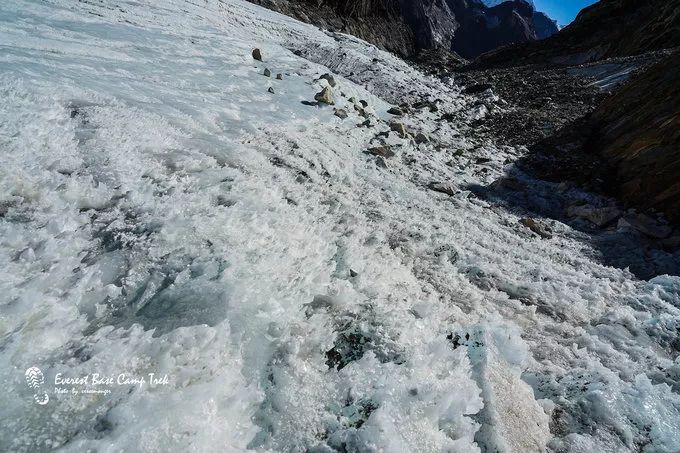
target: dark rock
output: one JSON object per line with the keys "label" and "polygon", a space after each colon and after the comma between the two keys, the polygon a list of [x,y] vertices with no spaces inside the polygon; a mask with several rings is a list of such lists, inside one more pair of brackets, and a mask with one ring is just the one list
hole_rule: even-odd
{"label": "dark rock", "polygon": [[397,107],[392,107],[386,112],[392,115],[398,116],[402,116],[403,114],[403,112],[401,108]]}
{"label": "dark rock", "polygon": [[282,80],[283,79],[283,75],[280,73],[279,72],[276,76],[277,81],[278,80]]}
{"label": "dark rock", "polygon": [[334,113],[334,115],[342,119],[346,119],[348,116],[347,112],[343,109],[336,109]]}
{"label": "dark rock", "polygon": [[327,81],[329,85],[329,86],[334,88],[336,86],[336,82],[334,78],[331,74],[326,73],[319,77],[320,81],[322,79]]}
{"label": "dark rock", "polygon": [[429,143],[430,140],[428,136],[422,133],[418,133],[415,137],[415,142],[418,144]]}
{"label": "dark rock", "polygon": [[273,88],[271,87],[269,87],[268,90],[269,93],[273,94],[275,93]]}
{"label": "dark rock", "polygon": [[458,191],[457,187],[453,184],[444,182],[445,183],[439,182],[431,182],[428,186],[429,189],[438,192],[451,196],[455,195]]}
{"label": "dark rock", "polygon": [[379,146],[370,148],[365,151],[368,154],[384,158],[389,158],[395,156],[394,152],[390,146]]}
{"label": "dark rock", "polygon": [[402,123],[395,122],[391,122],[390,125],[390,130],[396,132],[401,138],[405,138],[409,135],[405,127]]}
{"label": "dark rock", "polygon": [[263,72],[263,75],[267,77],[270,77],[271,75],[271,71],[267,68],[265,68]]}
{"label": "dark rock", "polygon": [[258,61],[262,61],[262,56],[261,51],[259,48],[255,48],[252,52],[252,58]]}

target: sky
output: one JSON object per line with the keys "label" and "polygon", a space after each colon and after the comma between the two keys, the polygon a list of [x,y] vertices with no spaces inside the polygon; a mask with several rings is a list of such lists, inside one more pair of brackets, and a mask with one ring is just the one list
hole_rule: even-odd
{"label": "sky", "polygon": [[580,10],[585,7],[595,3],[598,0],[533,0],[537,10],[547,13],[551,18],[557,21],[560,25],[565,26],[572,22]]}

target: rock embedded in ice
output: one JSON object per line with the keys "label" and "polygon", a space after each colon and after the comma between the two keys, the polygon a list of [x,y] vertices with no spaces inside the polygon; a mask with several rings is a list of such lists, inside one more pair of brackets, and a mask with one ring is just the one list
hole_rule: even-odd
{"label": "rock embedded in ice", "polygon": [[392,150],[390,146],[379,146],[377,147],[373,147],[366,150],[365,152],[372,155],[387,158],[393,157],[396,154]]}
{"label": "rock embedded in ice", "polygon": [[347,111],[343,109],[336,109],[334,113],[334,115],[342,119],[346,119],[348,116]]}
{"label": "rock embedded in ice", "polygon": [[327,81],[330,87],[334,87],[337,85],[335,80],[333,76],[331,74],[327,73],[326,73],[321,76],[320,76],[319,80],[323,80],[322,79]]}
{"label": "rock embedded in ice", "polygon": [[428,136],[421,132],[422,133],[418,133],[415,137],[415,142],[418,144],[428,143],[430,142],[430,138]]}
{"label": "rock embedded in ice", "polygon": [[390,130],[397,132],[397,133],[401,138],[405,138],[409,135],[404,124],[397,122],[391,122],[390,125]]}
{"label": "rock embedded in ice", "polygon": [[252,55],[253,59],[260,61],[262,61],[262,56],[261,51],[259,48],[256,48],[252,51]]}
{"label": "rock embedded in ice", "polygon": [[446,194],[450,196],[454,195],[458,192],[458,188],[452,183],[446,182],[431,182],[428,186],[429,189],[438,192]]}
{"label": "rock embedded in ice", "polygon": [[334,104],[334,100],[332,91],[330,87],[325,87],[322,91],[316,94],[314,99],[318,102],[321,103],[325,104],[332,105]]}
{"label": "rock embedded in ice", "polygon": [[392,115],[399,116],[403,116],[403,112],[401,108],[397,107],[392,107],[386,112]]}
{"label": "rock embedded in ice", "polygon": [[267,68],[265,68],[263,74],[264,76],[269,77],[271,76],[271,71]]}

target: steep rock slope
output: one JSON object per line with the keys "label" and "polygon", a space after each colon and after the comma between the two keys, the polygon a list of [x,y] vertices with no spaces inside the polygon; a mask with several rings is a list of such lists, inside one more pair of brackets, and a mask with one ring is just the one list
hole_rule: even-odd
{"label": "steep rock slope", "polygon": [[571,65],[586,63],[612,57],[621,57],[639,54],[650,51],[676,47],[680,45],[680,0],[651,0],[647,1],[629,0],[603,0],[583,10],[577,17],[574,22],[555,35],[543,41],[525,43],[491,52],[481,57],[477,63],[477,67],[488,67],[534,63],[549,63]]}
{"label": "steep rock slope", "polygon": [[590,121],[594,130],[589,146],[590,150],[602,156],[611,168],[611,188],[618,196],[643,209],[653,208],[666,214],[671,221],[680,222],[680,79],[680,52],[676,52],[662,62],[656,65],[636,77],[601,104],[593,114]]}

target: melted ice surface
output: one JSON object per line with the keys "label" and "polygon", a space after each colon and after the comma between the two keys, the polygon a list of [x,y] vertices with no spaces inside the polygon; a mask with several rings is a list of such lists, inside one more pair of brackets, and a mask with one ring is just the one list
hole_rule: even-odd
{"label": "melted ice surface", "polygon": [[[410,90],[442,98],[441,109],[468,119],[485,113],[454,88],[355,38],[327,33],[239,0],[141,1],[4,0],[0,5],[0,342],[0,449],[18,452],[58,448],[68,451],[434,451],[537,451],[547,446],[558,451],[675,451],[680,443],[679,278],[664,276],[643,283],[628,272],[600,265],[580,234],[556,222],[552,240],[542,240],[518,223],[519,215],[461,191],[451,197],[426,188],[431,181],[486,185],[499,178],[520,150],[475,143],[464,126],[440,121],[426,110],[404,120],[409,127],[431,134],[443,147],[389,137],[397,152],[384,166],[364,152],[379,129],[362,127],[349,98],[364,99],[379,117]],[[171,377],[168,386],[111,386],[111,395],[62,395],[53,393],[54,376],[113,375],[143,376],[150,372]],[[316,78],[328,71],[336,73],[335,105],[350,112],[344,122],[330,108],[305,105],[327,83]],[[38,406],[24,380],[25,369],[41,367],[51,402]],[[490,159],[484,172],[476,171],[458,151],[474,151]],[[261,47],[265,62],[253,61],[251,50]],[[265,66],[284,80],[262,76]]]}

